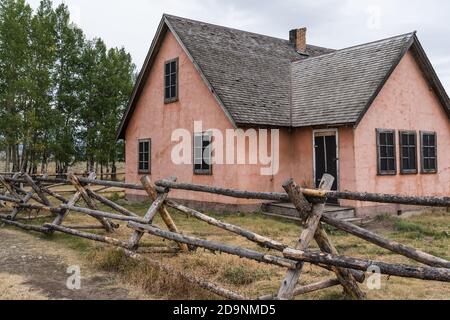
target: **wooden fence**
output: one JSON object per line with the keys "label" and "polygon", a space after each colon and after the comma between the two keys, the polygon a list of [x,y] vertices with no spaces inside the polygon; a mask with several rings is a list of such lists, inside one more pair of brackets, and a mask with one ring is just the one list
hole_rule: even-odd
{"label": "wooden fence", "polygon": [[[328,175],[324,175],[319,190],[302,188],[292,180],[287,181],[283,186],[287,193],[270,193],[243,191],[209,186],[177,183],[175,177],[153,183],[147,175],[143,177],[140,185],[97,180],[94,173],[82,178],[70,173],[66,179],[51,179],[47,176],[32,177],[27,174],[16,173],[11,176],[0,176],[0,185],[3,191],[0,195],[0,222],[26,230],[48,234],[59,232],[115,246],[131,258],[144,261],[168,273],[174,274],[193,284],[228,299],[241,300],[250,298],[201,278],[176,269],[152,258],[151,254],[162,253],[181,254],[202,248],[285,268],[286,274],[277,293],[255,298],[260,300],[281,299],[292,299],[303,294],[335,286],[342,286],[346,295],[354,299],[364,299],[365,295],[359,285],[365,281],[365,274],[370,267],[376,266],[385,275],[446,282],[450,282],[450,262],[446,260],[385,238],[368,230],[335,218],[324,212],[326,199],[345,199],[384,203],[393,203],[432,207],[450,208],[450,197],[412,197],[363,193],[330,191],[334,178]],[[297,245],[292,247],[238,226],[221,221],[169,199],[169,192],[174,189],[215,194],[229,197],[270,201],[293,202],[304,224]],[[420,263],[420,266],[389,263],[340,255],[322,225],[327,224],[371,243]],[[199,238],[183,234],[174,223],[168,207],[246,239],[270,251],[258,251]],[[110,200],[92,189],[94,185],[106,188],[117,187],[125,189],[144,190],[153,202],[143,217]],[[300,287],[298,283],[305,261],[330,271],[334,276],[327,280]],[[146,234],[175,242],[177,247],[140,248],[140,240]],[[63,225],[64,220],[70,212],[77,212],[93,217],[99,222],[95,225]],[[125,241],[112,237],[118,225],[113,221],[126,222],[130,232],[129,240]],[[61,184],[73,186],[76,192],[68,199],[54,191],[54,187]],[[37,212],[34,218],[47,218],[49,222],[42,225],[32,225],[32,219],[20,216],[33,210]],[[152,221],[157,214],[161,216],[166,228],[157,227]],[[318,244],[320,251],[312,251],[308,247],[313,240]],[[104,229],[103,234],[90,233],[85,230]],[[99,210],[99,203],[111,209],[111,212]],[[82,200],[85,206],[77,205]]]}

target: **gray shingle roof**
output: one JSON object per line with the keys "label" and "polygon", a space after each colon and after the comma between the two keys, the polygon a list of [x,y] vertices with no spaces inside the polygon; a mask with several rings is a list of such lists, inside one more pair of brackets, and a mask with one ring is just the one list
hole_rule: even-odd
{"label": "gray shingle roof", "polygon": [[195,63],[206,83],[210,86],[223,109],[234,123],[239,126],[256,126],[295,127],[346,124],[358,124],[361,119],[389,76],[409,48],[414,54],[431,87],[436,93],[450,119],[450,100],[415,34],[411,33],[367,44],[339,50],[328,49],[310,45],[307,46],[307,55],[298,54],[287,40],[257,34],[164,14],[161,22],[140,74],[128,106],[117,133],[118,138],[125,138],[125,132],[143,88],[151,66],[167,31],[172,30]]}
{"label": "gray shingle roof", "polygon": [[408,34],[350,48],[339,50],[329,54],[303,60],[292,64],[292,111],[294,127],[322,125],[356,123],[385,78],[403,55],[414,36],[414,32]]}
{"label": "gray shingle roof", "polygon": [[[304,58],[285,40],[238,30],[177,17],[166,15],[168,21],[203,72],[237,124],[256,125],[289,126],[290,122],[289,83],[289,70],[291,62]],[[313,56],[331,52],[332,50],[309,45],[307,53]]]}

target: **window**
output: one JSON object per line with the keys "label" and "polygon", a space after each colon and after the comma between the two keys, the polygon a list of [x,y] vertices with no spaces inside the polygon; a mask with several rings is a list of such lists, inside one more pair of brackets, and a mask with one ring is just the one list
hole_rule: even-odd
{"label": "window", "polygon": [[211,153],[212,149],[212,138],[210,133],[196,133],[194,136],[194,173],[201,175],[212,175],[212,157]]}
{"label": "window", "polygon": [[165,103],[170,103],[174,102],[178,100],[178,58],[168,61],[165,64],[164,84],[165,92]]}
{"label": "window", "polygon": [[437,136],[435,132],[421,132],[421,148],[422,146],[421,155],[422,155],[421,160],[422,173],[437,173],[438,168],[437,159]]}
{"label": "window", "polygon": [[402,131],[399,133],[400,147],[400,154],[401,174],[415,174],[418,172],[417,167],[417,137],[416,132],[410,131]]}
{"label": "window", "polygon": [[396,155],[395,134],[395,130],[387,130],[377,129],[377,136],[378,170],[378,175],[396,175],[397,171],[396,166]]}
{"label": "window", "polygon": [[151,142],[150,138],[145,140],[139,140],[138,153],[138,169],[139,173],[150,173],[151,151]]}

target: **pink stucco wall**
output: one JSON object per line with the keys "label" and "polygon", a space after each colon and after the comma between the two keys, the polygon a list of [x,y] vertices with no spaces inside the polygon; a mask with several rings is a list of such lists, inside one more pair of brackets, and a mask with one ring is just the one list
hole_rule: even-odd
{"label": "pink stucco wall", "polygon": [[[280,171],[274,176],[260,176],[260,165],[213,165],[213,176],[193,175],[193,165],[174,165],[171,160],[171,152],[176,143],[171,141],[172,132],[177,129],[185,129],[194,133],[194,121],[202,121],[204,129],[218,129],[225,133],[225,129],[233,129],[233,126],[207,87],[192,63],[177,42],[174,36],[169,32],[164,40],[148,78],[144,89],[126,131],[126,182],[138,183],[140,176],[138,172],[137,156],[138,140],[152,138],[151,166],[152,172],[151,176],[154,181],[172,176],[176,176],[180,182],[223,186],[240,189],[264,191],[281,190],[283,181],[290,177],[290,172],[289,156],[291,152],[290,143],[290,136],[286,129],[280,131]],[[171,104],[164,104],[163,97],[163,70],[164,62],[179,56],[179,101]],[[172,191],[171,197],[190,200],[236,204],[246,204],[255,202],[192,192]],[[127,195],[138,195],[143,193],[130,191]]]}
{"label": "pink stucco wall", "polygon": [[[408,53],[391,76],[358,127],[338,127],[339,161],[339,189],[344,190],[419,195],[450,195],[450,122],[434,94],[430,89],[412,55]],[[223,131],[233,128],[232,124],[173,35],[169,32],[163,42],[126,131],[126,182],[138,183],[140,176],[137,169],[137,155],[138,139],[152,138],[151,166],[152,172],[151,176],[154,181],[175,175],[182,182],[222,186],[236,189],[262,191],[282,191],[282,183],[291,176],[301,185],[310,187],[314,186],[313,167],[313,128],[284,129],[280,130],[280,171],[272,176],[261,176],[260,171],[261,165],[214,165],[212,176],[193,175],[193,165],[174,165],[171,160],[172,148],[176,143],[170,141],[173,130],[181,128],[194,132],[194,121],[202,121],[204,130],[214,128]],[[436,131],[438,136],[438,150],[439,174],[427,175],[422,174],[402,176],[377,176],[377,164],[375,128],[403,130],[417,130]],[[179,57],[179,102],[164,105],[163,96],[163,71],[164,61]],[[242,205],[247,204],[254,204],[258,202],[190,192],[172,191],[171,197],[196,201]],[[340,204],[358,207],[364,209],[374,204],[345,201]],[[136,191],[129,191],[128,196],[145,195]]]}
{"label": "pink stucco wall", "polygon": [[[354,173],[356,171],[355,190],[362,191],[381,193],[415,195],[422,196],[449,196],[450,190],[450,122],[437,97],[430,88],[412,54],[407,53],[389,79],[355,131],[354,138],[355,157],[354,166]],[[398,142],[398,130],[416,130],[418,137],[418,145],[419,173],[412,175],[401,175],[399,171],[396,176],[377,176],[376,128],[385,129],[396,129]],[[437,132],[438,150],[438,164],[439,170],[438,174],[420,174],[420,147],[419,131],[433,131]],[[367,207],[375,205],[368,203],[356,203],[357,206]],[[397,141],[397,167],[400,169],[398,145]]]}

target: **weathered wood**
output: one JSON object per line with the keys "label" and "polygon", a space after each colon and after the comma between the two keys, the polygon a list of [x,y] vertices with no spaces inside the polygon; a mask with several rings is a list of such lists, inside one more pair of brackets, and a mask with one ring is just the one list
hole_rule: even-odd
{"label": "weathered wood", "polygon": [[[409,205],[433,207],[450,207],[450,197],[416,197],[397,195],[366,193],[333,191],[329,191],[301,188],[302,193],[306,197],[315,198],[342,199],[358,201],[384,203],[389,203]],[[182,183],[171,182],[166,180],[161,180],[154,183],[158,186],[173,189],[184,190],[216,194],[236,198],[253,199],[284,202],[290,202],[289,196],[285,193],[275,193],[259,192],[245,191],[201,185]]]}
{"label": "weathered wood", "polygon": [[399,243],[395,241],[389,240],[370,231],[362,228],[350,223],[334,218],[330,215],[323,215],[322,221],[338,229],[342,230],[367,241],[383,248],[389,250],[430,266],[448,268],[450,268],[450,262],[446,260],[426,253]]}
{"label": "weathered wood", "polygon": [[[75,188],[80,194],[83,199],[88,206],[90,208],[94,210],[98,209],[96,204],[95,203],[89,196],[87,192],[83,186],[80,183],[78,179],[75,175],[69,173],[68,178],[69,180]],[[96,217],[96,218],[104,227],[107,232],[113,232],[114,228],[112,224],[106,219],[101,217]]]}
{"label": "weathered wood", "polygon": [[[151,224],[155,216],[160,210],[162,206],[166,200],[169,194],[165,193],[164,194],[160,194],[152,204],[151,206],[145,215],[143,219],[143,223],[147,224]],[[144,234],[144,233],[135,230],[129,240],[130,246],[134,251],[138,248],[138,244]]]}
{"label": "weathered wood", "polygon": [[[298,211],[301,217],[307,217],[305,228],[302,232],[299,241],[296,246],[297,249],[304,250],[308,248],[310,243],[314,238],[315,233],[326,205],[323,203],[314,205],[311,212],[311,206],[305,204],[305,200],[302,193],[298,191],[297,186],[292,179],[283,185],[293,203],[299,206]],[[293,292],[297,284],[303,267],[303,263],[299,263],[297,268],[288,270],[284,279],[283,280],[278,293],[278,299],[287,299],[291,300],[293,297]],[[325,174],[322,179],[320,184],[320,188],[327,190],[332,188],[334,181],[334,177]],[[304,210],[310,210],[309,214]]]}
{"label": "weathered wood", "polygon": [[119,249],[123,252],[129,257],[135,260],[140,261],[144,261],[153,267],[172,275],[177,278],[180,278],[190,283],[199,287],[207,290],[221,297],[232,300],[248,300],[248,298],[240,294],[227,289],[221,287],[213,283],[198,277],[192,275],[182,271],[177,270],[172,267],[155,260],[140,255],[134,252],[127,250]]}
{"label": "weathered wood", "polygon": [[[305,294],[313,292],[332,287],[340,285],[340,281],[336,279],[328,279],[330,280],[326,280],[311,284],[303,286],[299,286],[294,289],[293,295],[294,297]],[[274,300],[278,297],[275,295],[266,295],[259,297],[258,300],[268,301],[269,300]]]}
{"label": "weathered wood", "polygon": [[[18,214],[21,211],[21,207],[17,206],[16,205],[13,209],[12,214],[11,212],[10,218],[11,220],[15,220]],[[30,193],[26,194],[24,198],[23,198],[21,202],[24,203],[26,203],[32,198],[33,194],[31,191]]]}
{"label": "weathered wood", "polygon": [[216,194],[236,198],[250,199],[263,200],[274,201],[289,202],[289,198],[287,194],[283,193],[257,192],[237,190],[232,189],[193,184],[181,183],[172,182],[167,180],[161,180],[154,183],[158,186],[166,188],[182,190],[193,191],[205,193]]}
{"label": "weathered wood", "polygon": [[19,186],[17,186],[13,184],[12,186],[17,192],[19,196],[19,198],[21,194],[25,196],[30,193],[32,194],[31,197],[31,199],[35,200],[35,201],[44,205],[46,204],[39,198],[40,197],[34,195],[33,192],[29,192],[25,190]]}
{"label": "weathered wood", "polygon": [[8,179],[3,176],[0,175],[0,182],[9,193],[11,197],[19,199],[20,197],[15,190],[10,184],[8,180]]}
{"label": "weathered wood", "polygon": [[340,285],[340,281],[337,279],[328,279],[330,280],[326,280],[319,282],[303,286],[295,288],[294,292],[294,296],[297,296],[309,293],[328,288]]}
{"label": "weathered wood", "polygon": [[60,232],[87,239],[94,241],[101,242],[120,247],[127,248],[128,250],[128,243],[120,240],[105,236],[83,232],[72,229],[60,225],[56,225],[47,223],[43,226],[48,230],[54,230]]}
{"label": "weathered wood", "polygon": [[40,188],[33,180],[29,175],[25,173],[23,176],[27,182],[36,193],[46,206],[51,206],[51,204],[47,197],[45,195]]}
{"label": "weathered wood", "polygon": [[62,227],[75,230],[102,230],[105,228],[101,225],[61,225]]}
{"label": "weathered wood", "polygon": [[59,194],[53,191],[46,187],[41,187],[42,191],[48,194],[58,200],[62,202],[63,203],[67,203],[70,201],[66,199],[66,198]]}
{"label": "weathered wood", "polygon": [[[311,212],[313,207],[311,203],[306,199],[302,192],[300,187],[296,184],[295,184],[293,179],[290,179],[283,184],[283,188],[288,192],[289,198],[299,213],[299,218],[306,220]],[[331,190],[331,185],[330,188]]]}
{"label": "weathered wood", "polygon": [[49,207],[42,205],[25,203],[22,203],[18,204],[14,204],[13,207],[17,207],[21,209],[28,209],[32,210],[45,211],[55,213],[60,213],[64,210],[63,209],[56,207]]}
{"label": "weathered wood", "polygon": [[148,233],[166,239],[208,249],[212,251],[221,252],[269,264],[277,265],[283,267],[294,268],[298,265],[293,261],[276,256],[268,255],[258,252],[240,247],[227,245],[215,242],[182,235],[181,234],[162,230],[151,225],[140,224],[133,222],[129,222],[128,225],[132,229]]}
{"label": "weathered wood", "polygon": [[337,256],[323,253],[303,251],[290,248],[284,250],[283,254],[286,258],[297,261],[301,261],[315,263],[320,263],[338,267],[367,271],[370,267],[375,266],[379,267],[382,274],[403,277],[446,282],[450,282],[450,269],[430,267],[418,267],[409,265],[385,263],[380,261],[376,261],[343,256]]}
{"label": "weathered wood", "polygon": [[105,218],[117,220],[122,221],[133,221],[141,223],[145,223],[146,221],[145,219],[138,217],[131,217],[118,214],[115,214],[103,211],[80,207],[72,206],[70,206],[62,204],[60,208],[77,212],[86,214],[95,218]]}
{"label": "weathered wood", "polygon": [[107,198],[100,195],[89,189],[85,190],[88,192],[89,196],[97,200],[105,205],[110,207],[115,210],[127,216],[139,217],[138,216],[138,215],[119,205],[108,199]]}
{"label": "weathered wood", "polygon": [[175,254],[180,253],[180,249],[179,248],[161,247],[141,247],[136,251],[137,253],[146,254],[152,253],[157,254]]}
{"label": "weathered wood", "polygon": [[33,216],[23,217],[17,217],[16,220],[19,221],[30,221],[43,219],[52,218],[55,216],[53,215],[31,215]]}
{"label": "weathered wood", "polygon": [[[359,287],[356,282],[352,271],[348,269],[333,266],[332,269],[335,273],[337,277],[344,289],[344,292],[351,298],[360,300],[365,298],[365,294]],[[338,252],[331,242],[331,241],[320,223],[315,233],[315,239],[319,247],[323,252],[335,255],[338,255]]]}
{"label": "weathered wood", "polygon": [[[159,211],[161,217],[168,228],[172,232],[176,233],[180,233],[178,229],[170,215],[170,214],[165,205],[162,205]],[[145,190],[150,197],[153,202],[157,199],[158,195],[157,191],[149,176],[142,176],[141,182]],[[189,250],[188,246],[182,243],[178,243],[179,246],[182,252],[188,252]]]}
{"label": "weathered wood", "polygon": [[209,216],[192,209],[184,206],[173,201],[165,201],[168,206],[173,208],[207,223],[214,226],[218,227],[236,234],[246,238],[251,241],[256,243],[261,246],[265,248],[273,249],[282,252],[288,246],[268,238],[234,225],[220,221]]}
{"label": "weathered wood", "polygon": [[[308,232],[308,238],[309,242],[311,236],[316,240],[321,250],[328,253],[337,254],[337,252],[326,234],[323,230],[320,224],[320,220],[324,214],[325,204],[325,199],[320,203],[313,204],[313,212],[310,216],[307,223],[307,229],[303,232]],[[351,271],[340,268],[333,267],[331,271],[335,272],[338,279],[344,288],[346,294],[355,299],[362,299],[366,296],[358,286],[354,277]],[[291,199],[292,197],[294,205],[302,216],[302,210],[305,210],[303,199],[297,199],[302,193],[301,188],[292,180],[290,180],[283,186]],[[291,282],[284,283],[280,289],[281,294],[284,294],[286,299],[292,299],[294,289],[297,282],[293,283],[291,277],[299,276],[299,273],[296,273],[290,270],[285,280],[291,280]],[[331,189],[335,179],[329,175],[324,175],[320,185],[321,193]],[[296,248],[305,250],[308,246],[304,247],[300,246]],[[314,229],[311,228],[310,219],[314,219],[312,221]],[[279,296],[282,300],[283,298],[279,292]]]}
{"label": "weathered wood", "polygon": [[33,231],[41,233],[48,233],[48,229],[47,229],[44,227],[32,225],[25,224],[14,221],[13,221],[6,219],[0,218],[0,221],[6,224],[14,226],[22,229],[28,231]]}
{"label": "weathered wood", "polygon": [[21,203],[22,201],[21,199],[17,198],[4,195],[0,195],[0,200],[7,202],[17,203]]}

